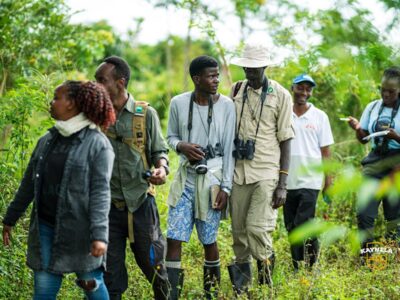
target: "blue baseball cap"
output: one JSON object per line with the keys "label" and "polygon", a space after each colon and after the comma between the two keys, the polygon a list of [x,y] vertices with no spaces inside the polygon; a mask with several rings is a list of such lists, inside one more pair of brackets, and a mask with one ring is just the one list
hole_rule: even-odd
{"label": "blue baseball cap", "polygon": [[294,84],[296,84],[304,82],[309,82],[314,88],[316,85],[316,84],[312,77],[306,74],[302,74],[294,78],[293,83]]}

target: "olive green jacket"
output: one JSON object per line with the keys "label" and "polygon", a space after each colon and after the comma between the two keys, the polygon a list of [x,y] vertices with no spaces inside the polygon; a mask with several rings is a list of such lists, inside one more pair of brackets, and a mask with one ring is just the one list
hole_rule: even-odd
{"label": "olive green jacket", "polygon": [[[111,198],[125,201],[130,212],[134,212],[139,208],[146,198],[147,191],[149,186],[148,182],[142,176],[145,170],[145,168],[141,158],[141,154],[128,145],[117,139],[109,138],[115,153],[115,158],[111,181]],[[146,119],[146,155],[149,166],[155,166],[158,161],[162,158],[168,160],[168,146],[163,137],[159,119],[156,110],[148,105]],[[129,95],[128,101],[118,115],[116,123],[107,130],[121,138],[132,138],[133,134],[132,128],[134,112],[134,101],[133,96]]]}

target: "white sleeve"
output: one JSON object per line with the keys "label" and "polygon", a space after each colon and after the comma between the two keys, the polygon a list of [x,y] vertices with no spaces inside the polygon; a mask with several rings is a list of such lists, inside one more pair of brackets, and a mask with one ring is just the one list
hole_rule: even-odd
{"label": "white sleeve", "polygon": [[319,140],[319,148],[331,145],[334,143],[333,135],[332,133],[330,124],[328,116],[324,113],[321,115],[320,122],[321,120],[321,125],[318,138]]}
{"label": "white sleeve", "polygon": [[360,122],[361,129],[366,130],[364,131],[369,131],[370,117],[372,112],[375,108],[380,106],[378,102],[380,100],[376,100],[371,102],[370,102],[364,110],[361,117]]}

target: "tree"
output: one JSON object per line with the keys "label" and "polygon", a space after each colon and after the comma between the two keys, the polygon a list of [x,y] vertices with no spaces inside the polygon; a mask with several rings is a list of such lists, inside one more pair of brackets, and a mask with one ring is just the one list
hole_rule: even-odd
{"label": "tree", "polygon": [[91,30],[85,26],[69,24],[69,9],[62,0],[1,0],[0,25],[1,30],[0,41],[0,96],[4,93],[7,87],[11,88],[18,76],[26,76],[32,73],[32,68],[47,73],[57,70],[67,70],[84,67],[103,56],[105,47],[114,43],[114,36],[107,30]]}
{"label": "tree", "polygon": [[[18,1],[4,0],[1,2],[0,17],[0,27],[2,28],[0,36],[0,110],[4,115],[0,123],[0,147],[3,148],[9,135],[13,136],[12,129],[17,130],[21,123],[27,125],[22,127],[27,132],[20,133],[29,140],[29,126],[26,119],[38,110],[43,109],[43,102],[47,102],[49,97],[42,99],[33,95],[32,99],[28,99],[19,92],[29,86],[29,81],[35,81],[40,76],[53,73],[61,74],[70,70],[77,69],[82,71],[99,59],[104,57],[105,52],[115,43],[113,32],[108,28],[92,27],[69,24],[69,10],[62,0],[22,0]],[[36,86],[40,90],[46,90],[45,95],[51,95],[55,82],[44,80],[42,84],[52,84],[45,86]],[[27,90],[24,95],[31,95],[33,91]],[[26,144],[21,144],[23,152]],[[22,150],[17,147],[15,151]],[[16,99],[13,95],[19,95]],[[25,99],[21,102],[17,99]],[[20,107],[14,107],[17,103]]]}
{"label": "tree", "polygon": [[248,24],[248,19],[250,19],[255,16],[260,12],[261,8],[261,6],[265,4],[266,0],[249,0],[245,1],[239,0],[232,0],[233,3],[235,8],[235,13],[238,18],[239,18],[240,22],[241,35],[240,42],[244,42],[245,38],[251,33],[251,29]]}

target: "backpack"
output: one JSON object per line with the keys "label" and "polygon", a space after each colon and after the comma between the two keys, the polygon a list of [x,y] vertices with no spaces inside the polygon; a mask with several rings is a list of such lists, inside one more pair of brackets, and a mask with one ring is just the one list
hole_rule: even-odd
{"label": "backpack", "polygon": [[[149,103],[142,101],[134,101],[134,114],[132,118],[132,129],[133,131],[132,138],[125,138],[117,136],[115,133],[111,133],[107,131],[105,133],[106,136],[112,139],[117,140],[126,144],[139,153],[140,153],[141,157],[145,170],[149,170],[150,166],[147,158],[146,151],[146,143],[147,139],[146,128],[146,117]],[[155,190],[154,186],[150,184],[148,192],[149,193],[154,196],[155,194]]]}

